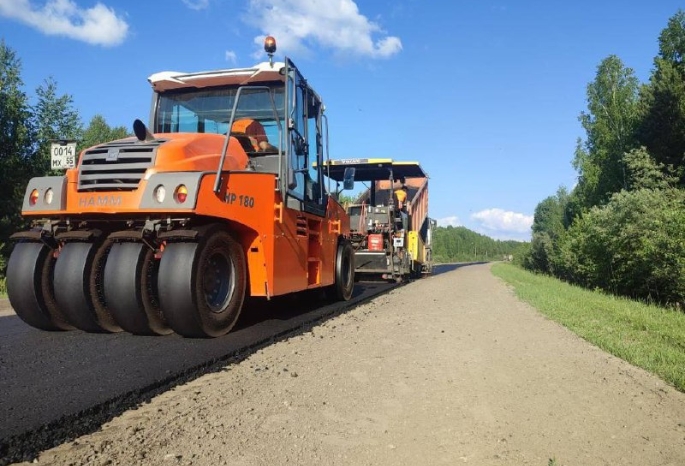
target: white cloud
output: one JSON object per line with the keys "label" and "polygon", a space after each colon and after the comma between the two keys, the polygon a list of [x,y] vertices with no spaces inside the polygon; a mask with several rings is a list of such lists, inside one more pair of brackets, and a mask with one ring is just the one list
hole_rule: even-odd
{"label": "white cloud", "polygon": [[438,219],[437,220],[437,225],[443,227],[452,226],[454,227],[461,226],[461,222],[457,216],[448,216],[450,217],[446,217]]}
{"label": "white cloud", "polygon": [[502,238],[507,236],[521,238],[525,235],[529,235],[533,220],[532,216],[496,208],[482,210],[471,215],[471,219],[475,221],[487,231],[494,234],[493,236]]}
{"label": "white cloud", "polygon": [[129,25],[111,9],[101,3],[96,3],[95,7],[84,9],[78,7],[72,0],[49,0],[41,7],[32,5],[29,0],[0,0],[0,15],[9,18],[19,21],[35,28],[46,35],[58,35],[96,45],[111,46],[121,44],[127,36]]}
{"label": "white cloud", "polygon": [[225,54],[225,60],[231,63],[236,63],[237,60],[237,56],[235,52],[233,51],[226,51]]}
{"label": "white cloud", "polygon": [[382,28],[360,13],[354,0],[250,0],[246,22],[262,30],[263,35],[255,38],[255,43],[261,47],[265,35],[271,35],[276,38],[280,49],[289,53],[298,52],[304,54],[313,44],[332,49],[339,53],[376,58],[387,58],[402,51],[402,41],[396,36],[388,36]]}
{"label": "white cloud", "polygon": [[208,8],[209,4],[209,0],[182,0],[183,3],[189,8],[195,10],[200,10]]}

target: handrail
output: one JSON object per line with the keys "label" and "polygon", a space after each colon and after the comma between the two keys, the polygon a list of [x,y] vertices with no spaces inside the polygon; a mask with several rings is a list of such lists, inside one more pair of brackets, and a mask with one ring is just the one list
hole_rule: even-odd
{"label": "handrail", "polygon": [[[271,88],[267,86],[242,86],[238,88],[230,115],[228,128],[223,146],[221,155],[217,169],[214,187],[214,192],[218,195],[221,185],[221,177],[231,137],[231,130],[235,121],[235,116],[238,104],[241,94],[245,89],[250,90],[265,90],[267,91],[271,101],[275,120],[277,124],[279,136],[279,178],[281,174],[282,164],[282,134],[281,121],[278,114],[273,96],[271,92]],[[278,191],[278,185],[276,189]]]}

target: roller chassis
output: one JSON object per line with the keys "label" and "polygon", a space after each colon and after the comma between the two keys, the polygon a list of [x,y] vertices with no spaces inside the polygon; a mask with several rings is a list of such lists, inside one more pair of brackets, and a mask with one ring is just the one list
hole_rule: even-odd
{"label": "roller chassis", "polygon": [[[62,219],[43,219],[36,221],[30,230],[14,234],[13,239],[18,243],[9,265],[10,298],[20,317],[32,326],[45,330],[70,330],[74,328],[92,333],[125,331],[139,335],[164,335],[174,332],[187,337],[215,337],[223,335],[235,325],[245,298],[249,295],[245,252],[237,239],[239,235],[230,224],[210,217],[142,217],[116,221],[104,217],[70,218]],[[353,254],[350,241],[341,235],[336,252],[336,278],[333,284],[324,288],[329,299],[344,300],[350,299],[354,280]],[[38,261],[30,258],[37,255],[46,261],[47,272],[37,277],[33,271],[18,272],[15,264]],[[17,282],[34,282],[31,302],[16,297]],[[206,260],[201,257],[208,242],[223,241],[224,247],[215,250]],[[200,283],[206,275],[211,275],[214,286]],[[199,307],[203,311],[193,314],[186,311]],[[113,277],[118,277],[117,284],[113,285]]]}

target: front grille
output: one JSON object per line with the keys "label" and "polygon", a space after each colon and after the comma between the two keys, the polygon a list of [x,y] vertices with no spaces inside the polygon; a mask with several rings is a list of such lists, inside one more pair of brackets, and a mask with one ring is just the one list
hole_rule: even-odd
{"label": "front grille", "polygon": [[145,142],[127,140],[125,141],[116,141],[95,147],[84,152],[79,168],[78,191],[134,191],[148,168],[154,165],[158,148],[165,140],[159,140]]}

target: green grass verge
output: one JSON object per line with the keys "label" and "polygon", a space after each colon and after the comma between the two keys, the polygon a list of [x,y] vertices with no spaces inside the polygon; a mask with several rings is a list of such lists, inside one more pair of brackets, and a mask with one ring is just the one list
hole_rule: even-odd
{"label": "green grass verge", "polygon": [[6,286],[5,278],[0,278],[0,297],[5,298],[7,297],[7,293]]}
{"label": "green grass verge", "polygon": [[493,274],[513,286],[517,296],[553,320],[565,326],[586,340],[614,355],[655,374],[685,393],[685,313],[580,288],[551,277],[531,273],[511,264],[497,263],[492,266]]}

